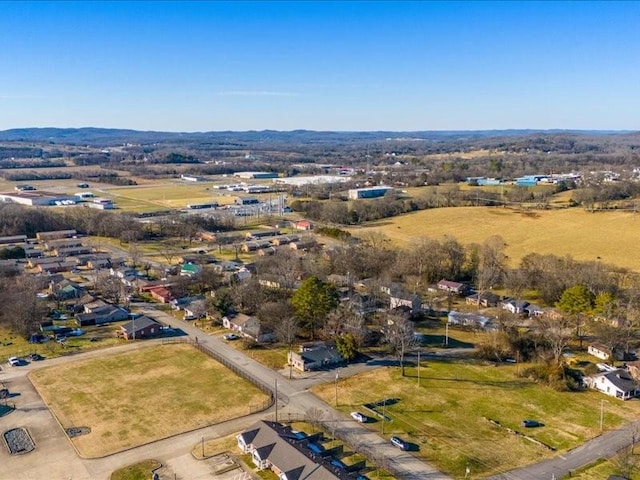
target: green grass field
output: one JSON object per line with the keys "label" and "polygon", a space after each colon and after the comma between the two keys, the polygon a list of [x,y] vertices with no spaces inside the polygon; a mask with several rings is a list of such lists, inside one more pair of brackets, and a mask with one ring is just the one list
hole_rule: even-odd
{"label": "green grass field", "polygon": [[115,471],[111,474],[110,480],[147,480],[153,477],[153,471],[161,467],[160,461],[152,460],[147,460],[137,464],[122,468]]}
{"label": "green grass field", "polygon": [[71,439],[82,456],[92,458],[102,456],[172,435],[244,415],[264,404],[268,396],[201,352],[188,345],[171,344],[145,348],[124,354],[68,363],[64,365],[33,371],[30,378],[47,404],[64,427],[91,427],[91,433]]}
{"label": "green grass field", "polygon": [[[385,414],[393,420],[384,424],[384,435],[398,434],[419,446],[419,455],[434,463],[438,468],[456,478],[463,478],[467,465],[476,476],[487,476],[528,464],[558,453],[529,441],[491,423],[489,419],[527,435],[561,452],[576,447],[599,433],[599,418],[602,395],[592,391],[576,393],[556,391],[517,376],[516,371],[524,365],[502,365],[449,361],[422,361],[419,387],[416,367],[407,368],[407,376],[401,378],[399,368],[389,367],[340,381],[338,385],[339,409],[347,413],[354,410],[367,411],[361,406],[365,403],[381,401],[386,398],[397,398],[397,403],[386,406]],[[611,429],[637,417],[640,412],[640,402],[624,402],[606,398],[604,428]],[[330,404],[334,403],[334,386],[332,382],[312,390]],[[533,429],[522,428],[519,423],[524,419],[535,419],[544,423],[544,427]],[[366,425],[380,432],[383,428],[381,422],[376,421]]]}
{"label": "green grass field", "polygon": [[560,256],[570,255],[578,260],[592,261],[600,257],[602,262],[640,271],[640,257],[637,253],[637,239],[640,235],[640,217],[630,212],[616,211],[590,213],[578,208],[524,213],[497,207],[460,207],[425,210],[383,220],[367,226],[350,228],[352,234],[358,236],[365,235],[369,232],[380,232],[396,244],[407,248],[425,238],[442,239],[446,236],[452,236],[463,244],[481,243],[494,234],[502,236],[507,244],[506,253],[514,264],[529,253],[552,254]]}

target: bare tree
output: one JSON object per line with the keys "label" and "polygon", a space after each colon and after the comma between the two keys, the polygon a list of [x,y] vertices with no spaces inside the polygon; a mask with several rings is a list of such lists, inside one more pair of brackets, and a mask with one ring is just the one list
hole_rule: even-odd
{"label": "bare tree", "polygon": [[405,376],[405,366],[404,362],[406,354],[417,346],[417,340],[415,335],[413,322],[404,314],[393,313],[386,316],[386,324],[383,329],[384,340],[389,344],[401,367],[401,375]]}
{"label": "bare tree", "polygon": [[[288,315],[281,318],[275,326],[275,330],[278,340],[287,346],[288,352],[288,358],[290,358],[299,330],[298,321],[294,315]],[[292,373],[293,363],[288,360],[289,368],[289,378],[292,379]]]}
{"label": "bare tree", "polygon": [[137,242],[131,241],[128,248],[129,256],[131,263],[132,268],[137,268],[139,262],[143,255],[143,253],[139,246]]}
{"label": "bare tree", "polygon": [[37,297],[37,293],[41,290],[41,285],[36,277],[21,275],[11,278],[2,278],[4,285],[0,283],[0,301],[4,307],[1,313],[3,321],[10,326],[12,330],[26,337],[37,330],[40,322],[43,320],[47,312],[47,307],[45,302]]}
{"label": "bare tree", "polygon": [[568,345],[572,337],[572,325],[570,321],[564,317],[560,318],[552,318],[546,314],[539,318],[538,326],[540,334],[547,342],[556,365],[560,365],[563,351]]}
{"label": "bare tree", "polygon": [[326,417],[326,411],[316,407],[312,407],[305,412],[305,416],[306,420],[314,429],[314,430],[318,430],[322,424]]}
{"label": "bare tree", "polygon": [[99,283],[99,289],[104,297],[109,300],[110,300],[115,304],[119,304],[123,298],[125,294],[122,281],[118,278],[114,276],[109,275],[105,275],[103,279]]}

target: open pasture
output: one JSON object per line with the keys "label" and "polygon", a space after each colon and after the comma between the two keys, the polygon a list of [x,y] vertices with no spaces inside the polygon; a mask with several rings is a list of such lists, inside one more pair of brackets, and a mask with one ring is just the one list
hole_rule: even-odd
{"label": "open pasture", "polygon": [[506,253],[514,266],[528,253],[552,254],[560,256],[569,255],[578,260],[591,261],[598,259],[603,262],[640,271],[640,257],[637,253],[637,240],[640,234],[640,216],[627,211],[613,211],[590,213],[582,209],[573,208],[569,209],[522,212],[501,207],[459,207],[425,210],[383,220],[366,226],[350,228],[352,234],[358,236],[365,235],[369,232],[380,232],[400,247],[408,247],[419,242],[421,238],[442,239],[449,235],[464,244],[481,243],[493,235],[500,235],[507,243]]}
{"label": "open pasture", "polygon": [[119,355],[101,357],[34,371],[29,377],[64,429],[75,427],[90,427],[91,433],[70,438],[82,456],[90,458],[99,457],[176,434],[245,415],[264,404],[268,399],[267,395],[193,347],[182,343],[149,347]]}
{"label": "open pasture", "polygon": [[[375,419],[374,415],[363,407],[364,403],[380,402],[384,399],[396,399],[385,406],[385,415],[391,419],[384,424],[384,436],[398,435],[419,447],[418,454],[455,478],[463,478],[468,465],[475,478],[494,474],[532,463],[575,447],[598,434],[599,430],[601,400],[605,400],[604,409],[604,429],[611,429],[636,418],[640,412],[640,401],[623,402],[592,391],[578,392],[560,392],[518,376],[516,371],[526,366],[509,364],[498,365],[479,363],[422,360],[419,386],[417,367],[413,366],[406,369],[406,377],[401,377],[399,368],[391,367],[370,372],[339,381],[337,385],[339,409],[346,413],[357,409]],[[334,383],[329,383],[312,390],[330,404],[334,403]],[[525,419],[535,419],[545,424],[542,428],[523,428],[520,423]],[[555,449],[554,451],[508,431],[508,427]],[[383,426],[378,418],[365,424],[381,433]],[[489,421],[499,422],[500,426]]]}

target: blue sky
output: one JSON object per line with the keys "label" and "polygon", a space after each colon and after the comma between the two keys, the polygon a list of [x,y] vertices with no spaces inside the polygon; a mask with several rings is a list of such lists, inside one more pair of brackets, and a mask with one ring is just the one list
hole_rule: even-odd
{"label": "blue sky", "polygon": [[640,2],[329,2],[98,2],[0,2],[0,129],[27,127],[76,127],[87,126],[177,131],[292,129],[339,130],[446,130],[522,128],[640,129]]}

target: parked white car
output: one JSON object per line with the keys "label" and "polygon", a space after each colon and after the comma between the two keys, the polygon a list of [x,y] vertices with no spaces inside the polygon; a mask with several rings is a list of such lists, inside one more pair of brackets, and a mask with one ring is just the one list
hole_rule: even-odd
{"label": "parked white car", "polygon": [[9,365],[14,366],[20,366],[21,364],[21,360],[17,357],[9,357],[8,361]]}
{"label": "parked white car", "polygon": [[368,417],[363,414],[359,412],[351,412],[350,416],[355,420],[361,423],[365,423],[368,421]]}

